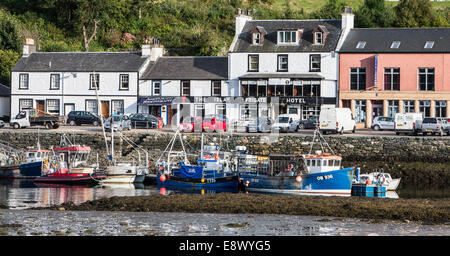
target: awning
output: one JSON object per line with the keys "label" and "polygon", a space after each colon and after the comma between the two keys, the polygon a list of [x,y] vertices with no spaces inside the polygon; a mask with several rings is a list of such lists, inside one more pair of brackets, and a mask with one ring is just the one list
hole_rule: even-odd
{"label": "awning", "polygon": [[146,97],[140,97],[138,103],[138,105],[167,105],[172,104],[173,100],[174,102],[175,97],[171,96],[150,96]]}

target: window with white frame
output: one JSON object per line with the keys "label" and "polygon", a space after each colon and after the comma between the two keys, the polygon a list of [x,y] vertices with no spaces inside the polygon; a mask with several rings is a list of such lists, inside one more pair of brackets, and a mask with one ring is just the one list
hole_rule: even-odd
{"label": "window with white frame", "polygon": [[221,81],[213,81],[211,82],[212,94],[210,95],[215,96],[221,96]]}
{"label": "window with white frame", "polygon": [[399,101],[397,100],[388,100],[388,116],[391,117],[395,117],[395,114],[399,112]]}
{"label": "window with white frame", "polygon": [[129,75],[127,74],[121,74],[119,78],[120,80],[119,90],[129,90]]}
{"label": "window with white frame", "polygon": [[152,82],[153,84],[153,95],[156,96],[160,96],[161,94],[161,82],[160,80],[157,80]]}
{"label": "window with white frame", "polygon": [[99,90],[99,74],[90,74],[90,90],[97,90],[95,89]]}
{"label": "window with white frame", "polygon": [[97,100],[86,100],[86,104],[85,108],[87,112],[88,111],[94,114],[98,114],[98,105]]}
{"label": "window with white frame", "polygon": [[252,71],[257,72],[259,69],[259,56],[257,55],[249,55],[248,58],[248,71]]}
{"label": "window with white frame", "polygon": [[422,91],[434,91],[434,68],[419,68],[418,71],[418,76],[419,90]]}
{"label": "window with white frame", "polygon": [[310,56],[310,72],[319,72],[321,68],[321,55],[319,54],[313,54],[311,55]]}
{"label": "window with white frame", "polygon": [[446,101],[435,101],[435,116],[438,117],[446,117]]}
{"label": "window with white frame", "polygon": [[276,71],[288,71],[288,55],[278,55],[278,70]]}
{"label": "window with white frame", "polygon": [[50,77],[50,89],[53,90],[59,90],[60,88],[60,75],[58,74],[51,74]]}
{"label": "window with white frame", "polygon": [[190,81],[181,81],[181,88],[182,96],[190,96]]}
{"label": "window with white frame", "polygon": [[195,104],[194,106],[195,116],[198,117],[204,117],[205,108],[204,104]]}
{"label": "window with white frame", "polygon": [[247,120],[252,118],[257,117],[258,111],[257,105],[255,104],[242,104],[244,105],[240,105],[240,120]]}
{"label": "window with white frame", "polygon": [[261,34],[259,33],[253,33],[253,44],[259,45],[261,42]]}
{"label": "window with white frame", "polygon": [[216,114],[226,116],[226,104],[217,104],[216,107],[215,112]]}
{"label": "window with white frame", "polygon": [[116,115],[124,114],[124,101],[122,100],[113,100],[111,101],[112,107],[112,113]]}
{"label": "window with white frame", "polygon": [[315,32],[314,35],[314,44],[323,44],[323,33],[321,32]]}
{"label": "window with white frame", "polygon": [[29,74],[19,74],[19,89],[29,89]]}
{"label": "window with white frame", "polygon": [[359,123],[365,122],[366,120],[366,100],[356,100],[355,103],[355,121]]}
{"label": "window with white frame", "polygon": [[32,108],[33,106],[33,100],[31,99],[19,99],[19,111],[21,111],[28,108]]}
{"label": "window with white frame", "polygon": [[424,117],[430,117],[431,102],[429,100],[425,100],[423,101],[419,101],[419,111],[424,114]]}
{"label": "window with white frame", "polygon": [[278,31],[278,44],[296,44],[297,42],[297,31]]}
{"label": "window with white frame", "polygon": [[406,113],[414,113],[415,111],[414,100],[404,100],[403,108],[403,112]]}
{"label": "window with white frame", "polygon": [[47,112],[54,115],[59,115],[60,111],[60,108],[59,99],[49,99],[46,101],[47,107]]}

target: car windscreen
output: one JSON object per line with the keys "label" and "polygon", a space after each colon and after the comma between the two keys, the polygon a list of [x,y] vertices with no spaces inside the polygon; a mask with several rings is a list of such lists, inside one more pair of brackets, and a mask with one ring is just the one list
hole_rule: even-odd
{"label": "car windscreen", "polygon": [[423,121],[423,123],[437,123],[437,120],[434,118],[424,118]]}
{"label": "car windscreen", "polygon": [[291,118],[288,117],[278,117],[277,122],[280,123],[289,123],[289,119]]}
{"label": "car windscreen", "polygon": [[113,121],[116,122],[120,121],[123,119],[119,116],[113,116]]}

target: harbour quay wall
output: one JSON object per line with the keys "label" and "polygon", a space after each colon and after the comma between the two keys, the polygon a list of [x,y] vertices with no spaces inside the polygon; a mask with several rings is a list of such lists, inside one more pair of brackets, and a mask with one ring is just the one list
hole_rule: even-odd
{"label": "harbour quay wall", "polygon": [[[345,161],[358,162],[396,162],[450,163],[450,137],[394,136],[349,136],[329,135],[324,138],[335,153],[342,155]],[[216,144],[221,144],[223,149],[233,149],[237,146],[246,146],[251,153],[260,155],[279,154],[304,154],[310,152],[312,135],[266,134],[262,135],[240,134],[205,134],[205,144],[214,140]],[[137,160],[139,156],[136,146],[148,151],[150,162],[156,161],[174,135],[170,132],[153,131],[146,133],[139,133],[127,132],[123,134],[134,144],[134,148],[116,133],[114,143],[115,157],[119,160]],[[38,137],[42,148],[47,148],[60,145],[62,132],[54,131],[30,131],[0,130],[0,142],[7,143],[16,148],[21,149],[36,145]],[[72,143],[91,146],[92,152],[89,162],[95,162],[98,153],[98,160],[101,165],[107,164],[106,149],[104,135],[100,132],[75,132],[64,134]],[[201,134],[182,134],[185,148],[188,152],[200,149]],[[181,145],[178,140],[172,150],[181,150]],[[320,150],[320,146],[316,143],[312,150]],[[141,160],[146,158],[141,150]]]}

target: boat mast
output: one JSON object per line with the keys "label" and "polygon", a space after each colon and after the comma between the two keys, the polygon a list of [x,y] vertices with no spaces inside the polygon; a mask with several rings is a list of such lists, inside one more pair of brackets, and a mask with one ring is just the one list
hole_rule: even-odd
{"label": "boat mast", "polygon": [[[92,83],[93,81],[96,95],[97,103],[97,113],[98,115],[98,110],[101,105],[98,94],[97,86],[98,86],[96,82],[95,69],[93,72],[93,80],[95,80],[90,82]],[[102,128],[104,138],[105,142],[106,152],[107,156],[109,155],[108,148],[108,146],[106,134],[104,127],[103,118],[103,114],[100,114],[100,120]]]}

